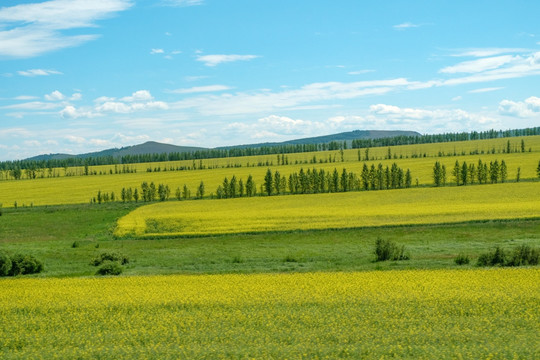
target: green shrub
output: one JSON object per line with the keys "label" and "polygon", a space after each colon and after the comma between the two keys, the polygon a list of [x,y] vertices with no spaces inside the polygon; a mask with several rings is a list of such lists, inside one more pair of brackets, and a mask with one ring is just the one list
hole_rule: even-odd
{"label": "green shrub", "polygon": [[74,241],[72,244],[72,248],[78,248],[80,245],[78,241]]}
{"label": "green shrub", "polygon": [[91,264],[95,266],[98,266],[102,264],[106,261],[118,262],[122,265],[128,264],[129,262],[129,258],[124,254],[119,253],[115,252],[103,252],[92,260]]}
{"label": "green shrub", "polygon": [[509,266],[535,265],[538,265],[539,261],[540,253],[540,249],[534,248],[528,245],[524,244],[515,249],[508,259],[506,265]]}
{"label": "green shrub", "polygon": [[118,263],[120,262],[107,260],[103,262],[101,267],[97,270],[96,275],[120,275],[123,271],[123,267]]}
{"label": "green shrub", "polygon": [[39,273],[43,271],[43,265],[41,262],[31,255],[16,254],[11,257],[12,266],[8,274],[9,276],[13,276]]}
{"label": "green shrub", "polygon": [[395,242],[388,240],[384,240],[380,238],[376,239],[375,253],[376,257],[375,261],[398,260],[407,260],[410,258],[408,254],[405,253],[405,246],[398,246]]}
{"label": "green shrub", "polygon": [[458,265],[465,265],[470,263],[470,259],[468,255],[463,254],[459,254],[454,260],[454,262]]}
{"label": "green shrub", "polygon": [[11,259],[8,254],[2,251],[0,251],[0,276],[8,276],[12,266],[12,262]]}
{"label": "green shrub", "polygon": [[506,263],[506,254],[502,248],[496,247],[494,251],[486,253],[480,255],[477,261],[477,266],[497,266],[495,265],[504,266]]}

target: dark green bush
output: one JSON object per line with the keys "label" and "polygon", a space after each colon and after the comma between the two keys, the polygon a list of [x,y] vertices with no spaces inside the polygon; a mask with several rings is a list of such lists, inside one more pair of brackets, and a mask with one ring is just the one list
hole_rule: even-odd
{"label": "dark green bush", "polygon": [[128,264],[129,262],[129,258],[124,254],[119,253],[115,252],[103,252],[91,261],[91,265],[98,266],[102,264],[106,261],[118,262],[122,265]]}
{"label": "dark green bush", "polygon": [[458,265],[465,265],[470,263],[470,259],[468,255],[463,254],[459,254],[454,260],[454,262]]}
{"label": "dark green bush", "polygon": [[77,241],[74,241],[72,244],[72,248],[78,248],[80,245],[81,244]]}
{"label": "dark green bush", "polygon": [[9,276],[13,276],[39,273],[43,271],[43,265],[41,262],[31,255],[16,254],[11,257],[12,266],[8,274]]}
{"label": "dark green bush", "polygon": [[123,267],[118,263],[120,262],[107,260],[102,263],[101,267],[97,270],[96,274],[99,275],[120,275],[123,271]]}
{"label": "dark green bush", "polygon": [[8,276],[12,266],[12,262],[10,256],[6,253],[2,251],[0,251],[0,276]]}
{"label": "dark green bush", "polygon": [[405,246],[399,246],[392,241],[379,238],[376,241],[375,253],[376,257],[375,261],[398,260],[407,260],[411,257],[405,253]]}
{"label": "dark green bush", "polygon": [[525,244],[516,248],[509,257],[506,266],[513,266],[538,265],[539,261],[540,253],[540,249],[536,248],[532,248],[531,246]]}

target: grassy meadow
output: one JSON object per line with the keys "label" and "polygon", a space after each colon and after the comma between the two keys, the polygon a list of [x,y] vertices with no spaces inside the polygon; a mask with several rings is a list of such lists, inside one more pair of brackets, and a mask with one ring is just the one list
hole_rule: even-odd
{"label": "grassy meadow", "polygon": [[[77,359],[159,358],[242,359],[248,358],[331,359],[339,358],[520,359],[539,358],[540,274],[538,266],[483,268],[475,264],[481,255],[498,248],[510,253],[521,246],[540,247],[540,186],[536,172],[540,156],[540,136],[524,137],[526,152],[520,152],[521,138],[500,139],[391,147],[392,159],[386,159],[389,148],[372,148],[366,161],[365,149],[328,152],[288,154],[289,165],[277,165],[277,155],[203,160],[203,169],[176,170],[193,166],[193,161],[132,165],[138,172],[114,175],[113,166],[89,167],[101,175],[82,175],[81,168],[53,169],[57,177],[15,180],[0,179],[0,252],[31,254],[44,263],[43,273],[0,279],[0,359],[54,358]],[[364,164],[393,164],[412,171],[413,187],[404,189],[224,199],[210,198],[226,176],[244,179],[252,174],[259,191],[268,168],[287,176],[303,167],[360,173]],[[200,200],[156,202],[124,202],[89,203],[98,191],[119,194],[123,187],[140,187],[142,181],[166,184],[173,190],[186,184],[194,195],[197,185],[204,180],[207,194]],[[476,164],[480,158],[484,163],[505,160],[509,175],[506,183],[454,186],[451,171],[456,161]],[[98,277],[92,260],[105,252],[122,254],[129,259],[121,276]],[[375,262],[375,245],[378,239],[388,240],[405,249],[408,260]],[[433,187],[433,164],[438,160],[447,167],[448,187]],[[454,260],[459,256],[469,257],[470,263],[459,266]],[[512,153],[504,153],[509,139]],[[518,167],[522,181],[515,182]],[[148,166],[161,171],[146,172]]]}

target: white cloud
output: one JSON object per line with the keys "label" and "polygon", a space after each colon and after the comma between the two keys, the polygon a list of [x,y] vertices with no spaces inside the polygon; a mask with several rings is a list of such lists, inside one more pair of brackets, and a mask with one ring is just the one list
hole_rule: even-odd
{"label": "white cloud", "polygon": [[69,119],[86,118],[90,118],[100,116],[100,114],[95,113],[90,110],[86,109],[79,109],[71,105],[67,105],[60,111],[60,115],[64,118]]}
{"label": "white cloud", "polygon": [[157,49],[151,49],[150,54],[163,54],[164,52],[164,50],[159,48]]}
{"label": "white cloud", "polygon": [[204,0],[163,0],[162,4],[165,6],[182,7],[192,6],[201,5],[204,3]]}
{"label": "white cloud", "polygon": [[221,85],[210,85],[206,86],[201,86],[189,88],[172,90],[171,89],[170,93],[185,94],[195,93],[212,92],[216,92],[223,91],[231,89],[229,86]]}
{"label": "white cloud", "polygon": [[253,139],[251,140],[260,139],[279,141],[295,138],[299,136],[308,136],[316,134],[326,127],[324,123],[298,119],[294,119],[285,116],[271,115],[259,119],[255,122],[249,123],[235,122],[226,126],[224,132],[232,136]]}
{"label": "white cloud", "polygon": [[470,93],[482,93],[495,91],[500,90],[505,88],[503,87],[490,87],[488,88],[483,88],[467,91]]}
{"label": "white cloud", "polygon": [[110,102],[116,100],[114,97],[101,96],[103,97],[99,97],[94,100],[95,103],[99,103]]}
{"label": "white cloud", "polygon": [[278,92],[261,91],[250,93],[226,93],[219,95],[204,95],[188,98],[170,105],[174,109],[194,109],[205,115],[229,115],[255,113],[265,113],[287,109],[296,109],[306,105],[318,107],[322,104],[309,104],[315,102],[324,102],[334,100],[352,99],[364,96],[382,94],[405,88],[412,83],[403,78],[396,79],[365,81],[347,83],[337,82],[315,83],[306,85],[298,89],[289,89]]}
{"label": "white cloud", "polygon": [[44,53],[78,45],[96,39],[99,35],[66,35],[63,31],[80,28],[95,27],[95,22],[109,17],[115,13],[129,8],[133,4],[128,0],[51,0],[38,3],[30,3],[0,8],[0,56],[4,56],[16,58],[26,58],[38,56]]}
{"label": "white cloud", "polygon": [[33,96],[23,95],[13,98],[16,100],[20,100],[24,101],[33,100],[39,99],[39,97]]}
{"label": "white cloud", "polygon": [[202,62],[207,66],[212,67],[216,66],[222,63],[230,62],[243,61],[247,61],[260,57],[256,55],[235,55],[233,54],[229,55],[217,54],[215,55],[202,55],[198,56],[196,60]]}
{"label": "white cloud", "polygon": [[70,98],[71,101],[78,101],[82,99],[82,94],[80,93],[74,93]]}
{"label": "white cloud", "polygon": [[59,75],[63,74],[60,72],[55,70],[39,69],[33,69],[29,70],[23,71],[18,71],[17,73],[22,76],[31,77],[40,76]]}
{"label": "white cloud", "polygon": [[54,109],[59,107],[59,105],[55,103],[50,103],[35,101],[31,102],[29,102],[17,104],[14,104],[1,107],[1,108],[6,109],[11,109],[32,110],[49,110]]}
{"label": "white cloud", "polygon": [[522,58],[518,56],[504,55],[503,56],[489,57],[476,60],[462,62],[458,64],[451,66],[445,67],[438,72],[443,73],[453,74],[456,73],[476,73],[498,68],[506,64],[517,61],[518,61]]}
{"label": "white cloud", "polygon": [[124,102],[106,102],[96,107],[95,110],[100,113],[104,112],[108,112],[124,114],[130,113],[138,111],[153,110],[166,110],[170,107],[164,102],[158,101],[151,101],[149,102],[123,103]]}
{"label": "white cloud", "polygon": [[454,101],[457,101],[462,100],[462,96],[455,96],[457,97],[454,97],[450,100]]}
{"label": "white cloud", "polygon": [[533,96],[528,98],[523,101],[516,102],[509,100],[502,100],[499,104],[499,109],[498,107],[499,114],[523,118],[532,117],[536,117],[540,116],[540,98]]}
{"label": "white cloud", "polygon": [[428,109],[406,108],[402,108],[397,106],[384,104],[376,104],[370,106],[370,112],[373,117],[368,119],[377,119],[381,125],[384,124],[384,128],[393,129],[415,130],[421,132],[425,132],[425,129],[431,129],[436,132],[457,131],[463,131],[463,129],[478,129],[485,128],[497,123],[497,119],[487,115],[471,113],[460,109],[438,109],[432,110]]}
{"label": "white cloud", "polygon": [[119,100],[127,102],[144,101],[151,100],[154,98],[153,97],[148,90],[139,90],[135,92],[130,96],[124,97]]}
{"label": "white cloud", "polygon": [[57,101],[65,99],[65,97],[60,91],[56,90],[51,93],[52,94],[47,94],[44,96],[46,100],[51,101]]}
{"label": "white cloud", "polygon": [[394,29],[399,30],[403,30],[411,28],[416,28],[422,26],[418,24],[414,24],[409,22],[406,22],[401,24],[395,25],[393,27]]}
{"label": "white cloud", "polygon": [[369,73],[375,72],[375,70],[369,69],[363,69],[365,70],[360,70],[348,72],[349,75],[359,75]]}
{"label": "white cloud", "polygon": [[458,57],[487,57],[499,55],[504,54],[508,54],[530,52],[530,49],[518,48],[471,48],[469,49],[457,50],[459,51],[451,56]]}

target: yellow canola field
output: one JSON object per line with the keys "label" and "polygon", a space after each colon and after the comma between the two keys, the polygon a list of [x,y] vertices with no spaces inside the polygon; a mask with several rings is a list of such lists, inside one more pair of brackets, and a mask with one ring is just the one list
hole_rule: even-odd
{"label": "yellow canola field", "polygon": [[156,203],[138,208],[119,220],[114,235],[144,237],[209,235],[216,234],[339,228],[412,224],[446,223],[479,220],[531,218],[540,216],[540,183],[536,182],[500,184],[457,187],[427,188],[324,194],[282,196]]}
{"label": "yellow canola field", "polygon": [[377,359],[531,359],[539,357],[540,309],[540,270],[536,268],[522,269],[499,269],[488,270],[427,270],[347,273],[327,273],[126,277],[110,278],[32,279],[0,280],[0,359],[221,359],[325,359],[348,358]]}
{"label": "yellow canola field", "polygon": [[[513,152],[519,145],[522,138],[516,138],[399,146],[391,147],[391,151],[398,159],[383,160],[389,148],[371,148],[369,154],[374,160],[364,162],[365,148],[360,150],[362,161],[358,161],[358,149],[344,150],[343,163],[339,151],[287,154],[289,165],[278,165],[277,155],[258,156],[201,160],[206,169],[170,171],[171,168],[193,166],[193,161],[179,161],[125,165],[137,169],[137,173],[119,174],[108,174],[114,170],[114,166],[91,166],[90,170],[104,173],[108,175],[72,176],[63,176],[64,169],[58,169],[54,171],[63,174],[59,177],[16,180],[0,180],[0,203],[5,207],[13,207],[15,202],[20,206],[88,203],[100,191],[104,193],[114,192],[118,199],[123,187],[140,188],[142,182],[170,185],[173,198],[176,189],[187,185],[193,197],[201,181],[205,183],[206,197],[215,192],[217,188],[227,176],[229,180],[233,175],[245,182],[250,174],[252,175],[259,191],[267,169],[280,172],[282,176],[288,177],[291,173],[314,168],[332,172],[336,168],[341,175],[343,168],[360,176],[364,163],[368,166],[382,164],[389,167],[395,162],[404,170],[410,169],[412,175],[413,185],[433,185],[433,166],[437,160],[447,167],[447,183],[454,183],[451,173],[456,160],[477,166],[479,158],[485,163],[505,160],[508,170],[508,181],[514,181],[519,167],[521,180],[537,178],[536,170],[540,159],[540,136],[524,137],[527,151],[524,153],[514,152],[507,154],[498,152],[504,150],[509,139]],[[85,168],[69,168],[68,172],[82,174]],[[450,156],[436,157],[439,151],[445,154],[453,153],[455,149],[458,156]],[[478,155],[460,155],[475,150],[486,152]],[[149,168],[162,168],[160,172],[145,172]],[[269,166],[252,166],[268,161]],[[486,154],[491,149],[496,149],[497,154]],[[336,162],[325,162],[329,157],[335,158]],[[317,163],[309,163],[315,155]],[[420,156],[425,153],[427,157],[410,157]],[[197,168],[200,162],[195,161]],[[533,152],[527,152],[530,147]],[[118,165],[120,171],[123,165]]]}

